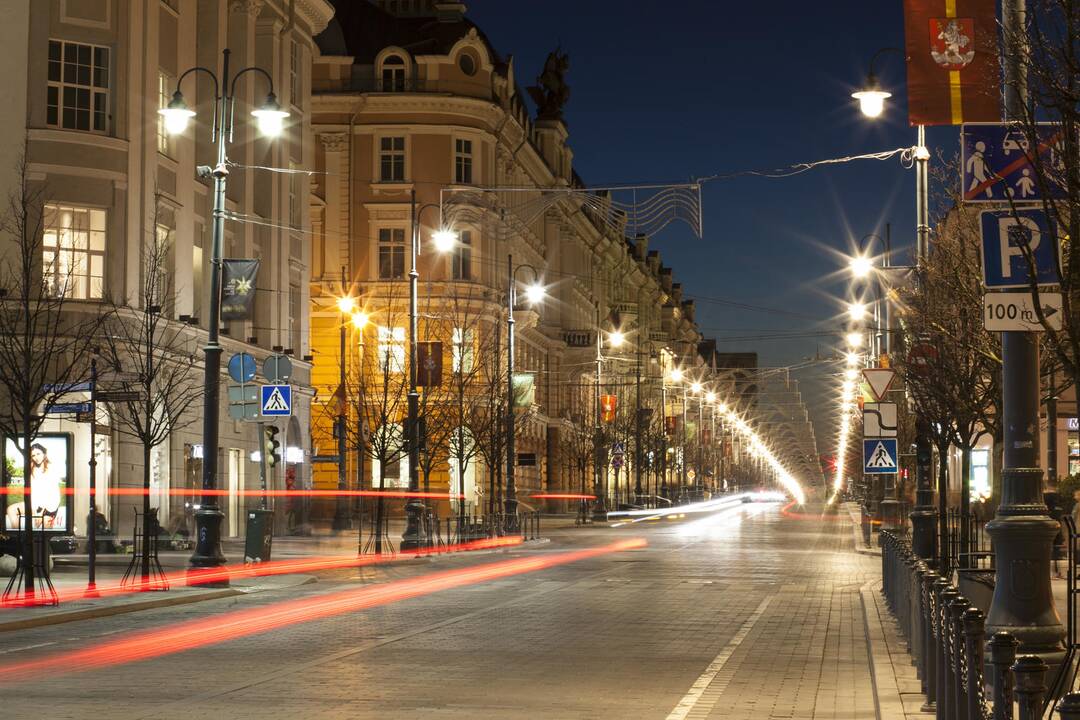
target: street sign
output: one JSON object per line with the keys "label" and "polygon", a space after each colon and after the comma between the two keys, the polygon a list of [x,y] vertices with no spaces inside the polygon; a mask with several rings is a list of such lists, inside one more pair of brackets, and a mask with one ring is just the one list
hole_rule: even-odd
{"label": "street sign", "polygon": [[864,379],[869,387],[874,398],[879,401],[883,399],[895,377],[895,370],[884,368],[867,368],[862,371]]}
{"label": "street sign", "polygon": [[257,403],[238,403],[229,405],[229,415],[232,420],[257,420],[261,417],[259,404]]}
{"label": "street sign", "polygon": [[266,416],[291,416],[292,397],[291,392],[291,385],[272,384],[261,386],[261,415]]}
{"label": "street sign", "polygon": [[42,387],[45,392],[59,394],[73,392],[89,392],[92,388],[92,383],[88,382],[77,382],[79,383],[55,384],[46,384]]}
{"label": "street sign", "polygon": [[227,389],[228,395],[228,399],[231,404],[241,404],[245,403],[257,405],[260,401],[260,386],[255,384],[245,384],[241,385],[229,385]]}
{"label": "street sign", "polygon": [[292,363],[288,356],[280,354],[274,354],[267,357],[263,365],[263,375],[269,382],[278,384],[287,382],[291,378],[291,374],[293,369]]}
{"label": "street sign", "polygon": [[311,455],[311,463],[332,463],[337,464],[340,460],[340,456],[335,454],[336,455]]}
{"label": "street sign", "polygon": [[242,352],[234,354],[229,360],[228,365],[228,371],[231,378],[238,383],[246,383],[251,381],[255,376],[257,369],[257,365],[254,357],[247,353]]}
{"label": "street sign", "polygon": [[92,404],[89,402],[81,403],[60,403],[48,405],[45,410],[47,414],[67,414],[90,413],[92,410]]}
{"label": "street sign", "polygon": [[912,369],[917,374],[924,375],[929,372],[931,365],[938,359],[938,350],[932,345],[925,342],[920,342],[913,345],[909,351],[907,360]]}
{"label": "street sign", "polygon": [[980,215],[984,284],[989,288],[1027,287],[1029,283],[1029,261],[1025,254],[1025,247],[1029,249],[1035,265],[1036,280],[1041,285],[1051,285],[1060,284],[1058,243],[1054,224],[1042,210],[985,210]]}
{"label": "street sign", "polygon": [[988,123],[972,123],[963,125],[961,143],[962,187],[964,202],[1002,202],[1011,199],[1016,202],[1031,202],[1044,200],[1044,190],[1050,198],[1062,198],[1065,194],[1063,186],[1046,179],[1048,175],[1063,176],[1062,130],[1059,124],[1038,124],[1036,133],[1038,140],[1037,154],[1043,171],[1042,175],[1047,184],[1041,187],[1030,161],[1036,155],[1024,130],[1012,124]]}
{"label": "street sign", "polygon": [[[984,316],[985,326],[988,331],[1019,331],[1040,332],[1045,329],[1038,319],[1031,294],[1023,292],[993,292],[984,294]],[[1051,329],[1060,330],[1062,326],[1062,297],[1060,293],[1039,293],[1039,302],[1045,318]]]}
{"label": "street sign", "polygon": [[898,472],[897,453],[897,440],[893,438],[874,438],[872,439],[864,439],[863,443],[864,469],[864,474],[886,474]]}
{"label": "street sign", "polygon": [[138,391],[98,391],[95,396],[95,400],[102,402],[136,402],[142,399],[142,393]]}
{"label": "street sign", "polygon": [[868,403],[863,405],[863,430],[864,438],[895,438],[897,434],[898,423],[897,416],[897,404],[892,402],[878,403]]}

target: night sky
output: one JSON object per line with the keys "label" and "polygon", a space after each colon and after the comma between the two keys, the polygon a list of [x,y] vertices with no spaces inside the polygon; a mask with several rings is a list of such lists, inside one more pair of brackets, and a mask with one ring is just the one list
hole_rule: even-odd
{"label": "night sky", "polygon": [[[880,119],[864,119],[850,95],[863,82],[871,57],[879,48],[904,44],[901,0],[832,0],[820,4],[789,0],[753,3],[711,0],[546,0],[542,2],[467,0],[469,14],[503,55],[513,55],[519,85],[532,85],[548,52],[560,44],[570,57],[568,80],[572,93],[565,115],[576,169],[588,185],[654,181],[676,181],[906,147],[915,143],[915,130],[907,124],[902,54],[884,54],[876,67],[880,81],[894,95]],[[893,264],[907,263],[914,238],[914,172],[895,159],[838,164],[783,179],[745,177],[709,182],[704,189],[704,240],[698,240],[680,227],[671,226],[651,241],[689,297],[697,300],[698,322],[705,336],[718,338],[724,351],[757,351],[762,366],[789,366],[835,354],[849,281],[843,256],[859,238],[892,225]],[[838,383],[829,364],[818,363],[797,373],[815,421],[820,450],[831,453],[835,433],[827,418],[837,410]],[[956,153],[959,128],[929,128],[928,144],[934,157]],[[731,307],[731,301],[763,308],[759,311]]]}

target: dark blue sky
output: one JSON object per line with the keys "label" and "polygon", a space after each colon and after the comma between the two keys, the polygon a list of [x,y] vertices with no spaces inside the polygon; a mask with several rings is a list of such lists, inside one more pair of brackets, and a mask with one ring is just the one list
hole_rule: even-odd
{"label": "dark blue sky", "polygon": [[[907,125],[902,56],[892,52],[879,60],[879,79],[894,95],[881,119],[865,120],[850,95],[863,80],[871,57],[878,48],[903,45],[903,21],[901,0],[833,0],[816,3],[788,0],[742,3],[729,0],[546,0],[542,2],[468,0],[469,13],[503,55],[513,54],[519,85],[531,85],[548,52],[560,44],[570,57],[571,98],[566,113],[575,166],[588,185],[686,179],[913,146],[916,131]],[[722,350],[757,350],[762,366],[786,366],[835,352],[843,297],[849,284],[842,256],[858,238],[892,224],[893,248],[909,248],[914,238],[914,174],[895,159],[834,165],[784,179],[744,177],[707,183],[704,194],[704,240],[672,227],[652,240],[688,296],[697,298],[698,320],[705,334],[720,339]],[[822,451],[832,444],[833,431],[825,420],[835,409],[836,379],[824,379],[828,364],[798,372],[815,418]],[[938,128],[927,133],[931,152],[956,152],[957,128]],[[711,298],[788,311],[797,315],[735,309]],[[749,340],[747,336],[827,332],[833,336]]]}

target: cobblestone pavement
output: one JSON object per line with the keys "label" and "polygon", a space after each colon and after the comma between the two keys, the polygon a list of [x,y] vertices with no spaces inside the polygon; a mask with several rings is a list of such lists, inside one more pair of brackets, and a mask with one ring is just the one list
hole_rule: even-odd
{"label": "cobblestone pavement", "polygon": [[[256,718],[260,720],[343,718],[713,718],[766,720],[772,718],[873,719],[875,708],[859,587],[879,574],[874,559],[853,553],[849,522],[783,516],[778,505],[751,504],[703,517],[556,531],[550,544],[496,553],[460,555],[322,575],[317,584],[0,635],[0,717],[56,720],[64,718]],[[315,603],[332,592],[399,581],[443,570],[482,566],[511,558],[556,558],[561,553],[632,537],[646,538],[648,546],[407,599],[361,611],[290,625],[200,648],[140,661],[77,672],[52,671],[17,685],[3,679],[5,668],[187,620],[220,618],[220,628],[230,628],[228,613],[303,598]]]}

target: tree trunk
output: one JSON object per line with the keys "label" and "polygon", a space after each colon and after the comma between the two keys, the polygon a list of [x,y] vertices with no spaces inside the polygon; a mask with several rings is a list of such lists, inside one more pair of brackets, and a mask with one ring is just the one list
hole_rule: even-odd
{"label": "tree trunk", "polygon": [[30,448],[32,440],[32,432],[29,422],[24,422],[22,442],[23,469],[24,481],[24,536],[23,563],[25,600],[33,601],[35,590],[34,565],[33,526],[33,515]]}
{"label": "tree trunk", "polygon": [[938,572],[943,575],[948,572],[949,562],[948,494],[948,444],[946,443],[944,449],[939,444],[938,449],[938,480],[937,485],[938,489],[939,543],[939,559]]}
{"label": "tree trunk", "polygon": [[384,498],[381,493],[385,490],[386,466],[385,458],[380,458],[379,487],[379,494],[376,504],[376,515],[374,532],[375,534],[375,551],[376,555],[382,555],[383,521]]}
{"label": "tree trunk", "polygon": [[143,524],[141,569],[143,589],[148,589],[150,578],[150,552],[152,531],[150,499],[151,473],[151,448],[149,443],[143,442],[143,461],[144,466],[143,479]]}

